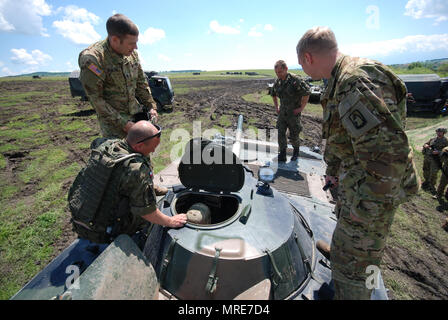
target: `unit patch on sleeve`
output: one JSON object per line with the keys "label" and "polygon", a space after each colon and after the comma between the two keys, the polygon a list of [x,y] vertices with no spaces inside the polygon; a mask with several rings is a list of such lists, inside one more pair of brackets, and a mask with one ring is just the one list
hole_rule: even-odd
{"label": "unit patch on sleeve", "polygon": [[340,103],[338,107],[341,119],[343,125],[346,129],[354,138],[358,138],[366,133],[370,130],[378,126],[382,121],[369,110],[369,106],[373,108],[368,100],[363,97],[359,90],[357,90],[350,94],[344,99]]}

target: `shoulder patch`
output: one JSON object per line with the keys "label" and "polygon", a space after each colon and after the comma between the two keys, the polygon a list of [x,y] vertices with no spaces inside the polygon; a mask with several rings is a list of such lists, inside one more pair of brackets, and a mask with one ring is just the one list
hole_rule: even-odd
{"label": "shoulder patch", "polygon": [[89,70],[93,72],[93,73],[99,77],[100,77],[103,71],[97,67],[94,63],[91,63],[88,67]]}
{"label": "shoulder patch", "polygon": [[366,104],[371,104],[365,97],[363,100],[363,95],[357,89],[340,102],[338,109],[341,119],[343,125],[346,129],[354,138],[358,138],[369,131],[377,126],[383,122],[370,111]]}

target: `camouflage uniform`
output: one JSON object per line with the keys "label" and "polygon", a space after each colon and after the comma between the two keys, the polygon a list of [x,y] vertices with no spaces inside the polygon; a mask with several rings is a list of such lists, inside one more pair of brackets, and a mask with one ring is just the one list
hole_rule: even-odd
{"label": "camouflage uniform", "polygon": [[433,192],[435,191],[435,187],[437,178],[437,174],[441,167],[440,159],[439,155],[434,155],[431,153],[435,150],[441,152],[443,148],[448,147],[448,139],[445,137],[436,137],[429,140],[426,144],[428,144],[431,148],[423,148],[422,151],[424,155],[423,171],[423,175],[424,179],[423,186]]}
{"label": "camouflage uniform", "polygon": [[[140,217],[149,214],[156,210],[156,198],[153,187],[153,173],[151,165],[147,157],[142,156],[133,158],[129,160],[129,164],[124,166],[122,170],[117,174],[113,175],[108,185],[111,186],[118,184],[119,194],[115,195],[121,199],[126,197],[129,201],[129,225],[124,228],[123,233],[131,234],[143,228],[148,222]],[[124,156],[135,152],[130,146],[125,139],[116,139],[105,143],[110,143],[113,145],[108,148],[112,154]],[[105,192],[107,193],[111,187],[108,187]]]}
{"label": "camouflage uniform", "polygon": [[442,149],[440,156],[441,167],[442,173],[439,184],[437,190],[437,197],[438,199],[442,199],[445,189],[448,184],[448,176],[445,174],[448,174],[448,146]]}
{"label": "camouflage uniform", "polygon": [[80,79],[87,95],[97,113],[102,135],[106,137],[124,138],[126,134],[123,129],[128,121],[132,121],[132,115],[143,111],[139,102],[150,110],[157,107],[154,100],[153,100],[150,89],[140,63],[136,50],[129,56],[123,56],[116,53],[111,47],[107,39],[98,42],[92,45],[80,53],[78,62],[80,67]]}
{"label": "camouflage uniform", "polygon": [[420,183],[413,160],[413,153],[405,133],[406,101],[406,88],[401,80],[382,64],[369,60],[342,55],[338,59],[334,68],[325,93],[321,100],[323,108],[323,138],[327,140],[324,159],[327,164],[326,175],[339,177],[339,202],[335,209],[338,220],[331,243],[331,257],[332,275],[335,285],[335,299],[370,299],[371,290],[366,287],[367,274],[365,269],[370,265],[380,265],[386,241],[396,208],[408,197],[417,193]]}
{"label": "camouflage uniform", "polygon": [[276,96],[280,98],[280,110],[277,121],[279,151],[286,150],[287,144],[286,132],[289,127],[291,142],[294,148],[298,150],[300,145],[299,135],[302,130],[301,121],[301,116],[300,112],[296,117],[293,112],[294,109],[300,108],[301,104],[301,100],[303,96],[307,96],[311,94],[309,85],[298,76],[287,72],[286,80],[277,79],[275,82],[271,92],[271,96]]}

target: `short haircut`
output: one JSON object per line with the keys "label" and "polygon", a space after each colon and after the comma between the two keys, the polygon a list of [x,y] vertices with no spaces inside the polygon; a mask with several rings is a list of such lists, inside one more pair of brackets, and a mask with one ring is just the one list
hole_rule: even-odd
{"label": "short haircut", "polygon": [[336,38],[332,30],[328,27],[323,27],[319,26],[308,30],[302,37],[298,43],[296,48],[298,57],[301,58],[306,53],[320,53],[338,50]]}
{"label": "short haircut", "polygon": [[285,61],[283,60],[279,60],[275,63],[274,68],[275,69],[276,69],[280,67],[283,69],[287,68],[287,65]]}
{"label": "short haircut", "polygon": [[108,36],[116,36],[122,39],[127,35],[139,36],[139,31],[137,27],[129,18],[122,14],[115,14],[108,19],[106,23],[106,27]]}

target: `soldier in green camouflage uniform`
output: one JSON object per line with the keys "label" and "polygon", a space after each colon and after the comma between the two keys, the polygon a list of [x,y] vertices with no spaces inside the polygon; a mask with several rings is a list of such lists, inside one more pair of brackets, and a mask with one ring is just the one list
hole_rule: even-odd
{"label": "soldier in green camouflage uniform", "polygon": [[330,181],[339,186],[339,196],[340,204],[336,207],[338,220],[332,239],[330,260],[335,288],[335,299],[370,299],[371,289],[366,282],[368,278],[367,267],[371,265],[379,267],[390,228],[397,206],[409,197],[417,193],[420,183],[413,160],[413,154],[405,132],[406,106],[406,88],[403,82],[387,67],[375,61],[347,56],[339,52],[334,34],[328,27],[316,27],[306,32],[297,45],[297,54],[304,71],[314,79],[328,78],[329,82],[325,93],[321,100],[323,108],[323,137],[326,141],[324,159],[327,164],[326,182]]}
{"label": "soldier in green camouflage uniform", "polygon": [[[302,130],[301,121],[301,113],[305,107],[308,101],[310,93],[310,88],[308,84],[298,76],[290,73],[285,62],[280,59],[275,65],[275,71],[278,77],[275,82],[273,87],[270,93],[273,98],[274,104],[276,108],[278,116],[277,122],[278,136],[279,152],[278,161],[286,161],[287,138],[285,133],[289,128],[290,136],[293,147],[293,154],[291,161],[296,161],[299,155],[300,140],[299,135]],[[278,105],[277,97],[280,98],[280,108]]]}
{"label": "soldier in green camouflage uniform", "polygon": [[423,145],[422,152],[424,155],[423,171],[424,181],[422,185],[422,188],[429,191],[434,194],[436,193],[435,187],[438,173],[441,168],[441,160],[439,155],[443,148],[448,147],[448,139],[443,135],[448,131],[444,128],[438,128],[436,131],[437,137],[431,139]]}
{"label": "soldier in green camouflage uniform", "polygon": [[107,24],[108,38],[93,44],[79,54],[80,78],[86,93],[97,114],[102,134],[105,137],[124,138],[128,129],[133,125],[132,116],[143,111],[141,104],[147,108],[153,116],[157,116],[156,104],[152,97],[151,92],[137,54],[138,28],[127,18],[119,13],[109,18]]}
{"label": "soldier in green camouflage uniform", "polygon": [[[80,237],[84,237],[94,242],[107,242],[106,235],[100,233],[108,228],[107,223],[115,223],[110,237],[115,237],[122,233],[131,235],[140,230],[149,222],[175,228],[183,226],[186,222],[186,214],[180,214],[170,217],[160,212],[156,205],[156,197],[153,187],[153,173],[151,165],[147,156],[156,149],[160,142],[160,131],[148,121],[140,121],[131,127],[125,139],[96,139],[92,144],[91,148],[98,150],[102,154],[106,154],[112,159],[117,159],[135,153],[142,155],[131,158],[115,169],[104,190],[104,196],[97,212],[92,213],[94,216],[92,221],[96,221],[92,230],[89,225],[80,221],[82,217],[78,218],[73,215],[72,220],[74,228]],[[85,180],[85,183],[93,183],[103,177],[99,174],[93,179]],[[86,209],[81,213],[85,216],[89,214],[86,210],[90,207],[85,204]],[[114,214],[120,216],[119,223],[115,222]],[[78,199],[79,203],[88,203],[88,200]],[[77,193],[73,189],[73,194]]]}
{"label": "soldier in green camouflage uniform", "polygon": [[[439,184],[437,190],[436,196],[439,201],[441,201],[443,196],[445,192],[446,187],[448,184],[448,146],[443,148],[439,155],[440,156],[441,170],[442,172]],[[448,196],[445,196],[447,200],[448,200]]]}

